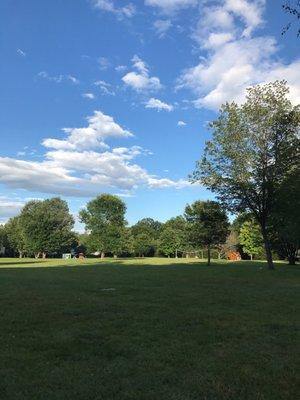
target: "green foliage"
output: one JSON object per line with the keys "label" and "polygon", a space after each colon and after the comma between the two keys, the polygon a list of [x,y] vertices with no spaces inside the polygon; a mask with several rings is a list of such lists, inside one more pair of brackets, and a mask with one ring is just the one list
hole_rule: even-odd
{"label": "green foliage", "polygon": [[141,257],[151,254],[156,243],[153,242],[153,238],[147,233],[140,233],[135,236],[134,235],[133,247],[135,254]]}
{"label": "green foliage", "polygon": [[125,219],[126,205],[119,197],[108,194],[102,194],[89,202],[84,210],[81,210],[80,214],[81,222],[85,223],[86,230],[90,233],[89,244],[90,250],[97,251],[101,251],[102,253],[109,252],[115,254],[119,254],[122,250],[123,234],[124,236]]}
{"label": "green foliage", "polygon": [[218,200],[230,211],[237,213],[245,210],[253,214],[262,231],[269,268],[273,268],[270,244],[270,218],[274,206],[275,194],[299,156],[299,139],[298,134],[300,123],[300,106],[293,106],[287,97],[289,90],[285,81],[265,84],[249,88],[245,103],[241,105],[234,103],[227,103],[222,106],[219,117],[209,125],[212,131],[212,140],[207,142],[204,155],[198,163],[192,177],[192,181],[200,181],[216,194]]}
{"label": "green foliage", "polygon": [[5,228],[9,245],[13,251],[13,252],[17,252],[19,253],[19,257],[22,257],[26,251],[26,247],[24,234],[21,222],[20,216],[15,216],[17,217],[10,218],[8,222],[6,223]]}
{"label": "green foliage", "polygon": [[300,170],[299,165],[292,171],[286,180],[282,183],[281,187],[276,196],[275,205],[271,218],[273,230],[272,238],[273,244],[278,253],[289,260],[289,263],[293,265],[295,264],[297,254],[300,247]]}
{"label": "green foliage", "polygon": [[180,234],[177,230],[173,229],[170,227],[166,227],[163,231],[160,236],[159,243],[159,252],[168,257],[173,256],[176,254],[176,250],[180,250],[181,246]]}
{"label": "green foliage", "polygon": [[59,198],[53,198],[40,201],[31,201],[26,204],[22,210],[19,219],[19,226],[21,231],[21,235],[24,239],[25,248],[28,253],[34,253],[37,257],[41,252],[42,254],[61,252],[70,250],[76,239],[72,229],[74,225],[74,218],[70,215],[67,203]]}
{"label": "green foliage", "polygon": [[262,254],[263,250],[263,239],[261,233],[260,228],[256,222],[252,220],[248,221],[245,221],[241,227],[240,232],[239,239],[245,253],[249,255],[252,259],[254,255]]}
{"label": "green foliage", "polygon": [[213,245],[218,245],[225,242],[228,232],[229,225],[226,213],[218,203],[214,201],[196,201],[191,205],[187,205],[185,209],[185,215],[188,225],[188,231],[190,242],[197,246],[202,245],[207,246],[208,252],[208,265],[210,265],[210,250]]}

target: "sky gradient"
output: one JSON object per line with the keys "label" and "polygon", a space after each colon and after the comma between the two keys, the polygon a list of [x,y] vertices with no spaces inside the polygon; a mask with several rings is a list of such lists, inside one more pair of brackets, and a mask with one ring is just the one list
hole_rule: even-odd
{"label": "sky gradient", "polygon": [[295,104],[300,102],[300,73],[299,40],[293,27],[282,37],[281,30],[290,19],[281,11],[281,1],[248,0],[142,0],[138,1],[88,0],[1,0],[0,7],[1,150],[0,155],[0,223],[17,213],[26,201],[35,198],[45,198],[58,195],[67,200],[74,216],[95,195],[105,192],[121,195],[127,203],[127,218],[130,224],[144,217],[152,217],[162,221],[182,213],[186,204],[198,199],[213,198],[204,187],[188,183],[188,174],[192,172],[196,161],[201,156],[205,142],[210,136],[206,123],[215,118],[220,105],[227,100],[243,101],[246,86],[278,79],[286,79],[290,86],[290,97]]}

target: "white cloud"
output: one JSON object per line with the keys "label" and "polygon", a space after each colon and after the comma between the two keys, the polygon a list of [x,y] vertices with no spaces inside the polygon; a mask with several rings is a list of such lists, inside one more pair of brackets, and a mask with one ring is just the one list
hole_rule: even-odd
{"label": "white cloud", "polygon": [[71,75],[65,75],[61,74],[57,76],[52,76],[47,73],[49,72],[43,71],[42,71],[38,73],[38,77],[41,78],[57,83],[60,83],[64,81],[69,81],[73,83],[74,84],[79,84],[79,80],[75,77]]}
{"label": "white cloud", "polygon": [[98,60],[98,62],[100,70],[104,71],[104,70],[108,69],[111,65],[111,63],[108,58],[104,57],[99,57]]}
{"label": "white cloud", "polygon": [[100,88],[101,94],[106,95],[110,95],[114,96],[115,94],[115,93],[112,88],[112,85],[102,80],[97,80],[99,81],[94,82],[94,85]]}
{"label": "white cloud", "polygon": [[182,127],[187,125],[184,121],[180,120],[177,122],[177,126]]}
{"label": "white cloud", "polygon": [[93,116],[87,117],[88,126],[83,128],[64,128],[63,131],[68,134],[67,139],[58,139],[48,138],[43,141],[43,145],[49,148],[72,150],[85,149],[99,147],[104,148],[108,146],[104,142],[104,140],[110,137],[128,137],[133,136],[131,132],[118,125],[111,116],[106,115],[100,111],[95,111]]}
{"label": "white cloud", "polygon": [[246,0],[220,0],[215,4],[204,8],[197,27],[192,36],[207,53],[206,58],[202,57],[200,62],[195,66],[184,71],[178,81],[177,88],[189,88],[198,96],[194,103],[196,107],[204,107],[216,110],[222,103],[233,100],[240,102],[244,101],[246,88],[255,84],[268,82],[275,79],[286,79],[291,87],[291,99],[299,103],[300,97],[300,75],[296,72],[299,68],[299,59],[287,65],[274,59],[278,50],[278,46],[274,38],[263,36],[252,37],[254,30],[263,23],[264,0],[255,0],[251,2]]}
{"label": "white cloud", "polygon": [[158,77],[152,76],[154,77],[150,77],[148,68],[145,62],[135,55],[132,60],[133,62],[133,67],[137,70],[128,73],[122,77],[124,83],[132,88],[137,91],[152,90],[159,90],[162,86]]}
{"label": "white cloud", "polygon": [[161,101],[161,100],[153,98],[152,98],[150,99],[149,99],[145,106],[146,108],[157,109],[158,111],[163,110],[170,112],[175,108],[173,106]]}
{"label": "white cloud", "polygon": [[95,95],[92,93],[84,93],[83,92],[82,97],[89,99],[95,99]]}
{"label": "white cloud", "polygon": [[171,28],[172,24],[171,20],[167,19],[158,19],[160,20],[156,20],[153,25],[157,35],[161,38],[163,38],[166,34],[167,31]]}
{"label": "white cloud", "polygon": [[[144,168],[136,163],[135,159],[139,156],[152,154],[138,146],[128,147],[119,147],[108,150],[104,140],[109,137],[125,137],[133,135],[115,122],[113,118],[99,111],[95,111],[93,116],[87,118],[89,125],[85,128],[63,129],[69,136],[64,140],[48,138],[43,141],[43,145],[52,149],[46,152],[41,162],[15,159],[7,157],[0,157],[0,182],[10,188],[21,189],[37,192],[70,196],[83,197],[93,196],[102,191],[117,191],[126,196],[138,187],[154,189],[165,188],[182,188],[190,185],[187,181],[162,178],[150,173]],[[105,147],[102,151],[96,151],[95,147]]]}
{"label": "white cloud", "polygon": [[115,69],[116,71],[121,73],[126,71],[127,67],[128,66],[123,65],[119,65],[115,67]]}
{"label": "white cloud", "polygon": [[21,49],[19,48],[15,51],[17,51],[17,54],[23,57],[26,57],[26,52],[25,52]]}
{"label": "white cloud", "polygon": [[145,0],[145,5],[157,7],[161,9],[164,13],[171,13],[180,9],[190,7],[196,6],[198,4],[198,0]]}
{"label": "white cloud", "polygon": [[125,17],[129,18],[134,16],[136,12],[136,9],[134,5],[135,4],[129,3],[126,5],[121,7],[117,7],[115,6],[115,2],[112,0],[92,0],[92,5],[93,3],[94,8],[104,11],[113,13],[114,14],[120,19],[124,18]]}
{"label": "white cloud", "polygon": [[9,218],[16,216],[20,211],[25,204],[25,201],[22,201],[18,199],[11,199],[4,196],[0,196],[0,222],[4,222]]}

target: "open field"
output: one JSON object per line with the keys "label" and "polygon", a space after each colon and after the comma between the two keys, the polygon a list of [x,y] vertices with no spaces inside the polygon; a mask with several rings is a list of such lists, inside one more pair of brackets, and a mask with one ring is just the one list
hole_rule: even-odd
{"label": "open field", "polygon": [[99,261],[92,259],[81,262],[77,260],[27,260],[0,259],[0,344],[0,398],[4,400],[64,400],[68,399],[139,400],[150,400],[277,399],[296,399],[299,393],[299,342],[300,268],[278,263],[275,271],[266,271],[264,262],[216,262],[209,268],[203,262],[168,259],[112,260]]}

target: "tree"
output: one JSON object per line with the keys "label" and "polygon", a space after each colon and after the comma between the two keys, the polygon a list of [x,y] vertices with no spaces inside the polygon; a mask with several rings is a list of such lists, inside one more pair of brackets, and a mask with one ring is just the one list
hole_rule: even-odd
{"label": "tree", "polygon": [[7,248],[9,245],[8,239],[7,230],[6,226],[2,225],[0,225],[0,255],[4,248],[4,253],[6,253],[7,249]]}
{"label": "tree", "polygon": [[75,241],[75,236],[72,231],[74,224],[73,216],[69,212],[68,206],[65,200],[58,198],[54,198],[41,201],[34,200],[27,203],[22,210],[19,219],[19,224],[24,240],[26,250],[30,253],[34,253],[37,259],[41,253],[44,259],[48,253],[55,253],[69,251]]}
{"label": "tree", "polygon": [[180,233],[176,230],[171,228],[172,227],[166,227],[162,232],[159,239],[159,244],[158,248],[161,253],[168,257],[176,255],[177,249],[178,251],[181,247]]}
{"label": "tree", "polygon": [[133,237],[135,238],[134,239],[133,244],[134,251],[138,256],[143,257],[148,254],[150,253],[153,248],[153,240],[149,234],[145,233],[141,233]]}
{"label": "tree", "polygon": [[[290,15],[295,18],[296,22],[300,23],[300,0],[290,0],[291,1],[286,1],[282,6],[284,12]],[[292,24],[292,22],[289,22],[283,29],[282,34],[285,34],[290,28]],[[297,36],[300,37],[300,28],[298,28],[297,31]]]}
{"label": "tree", "polygon": [[252,261],[254,255],[261,254],[263,251],[263,241],[259,225],[255,221],[251,220],[249,221],[245,221],[241,227],[240,232],[239,239],[245,253],[249,255]]}
{"label": "tree", "polygon": [[299,144],[298,134],[300,119],[300,106],[293,106],[287,97],[289,90],[284,80],[264,85],[258,85],[248,89],[245,104],[239,105],[233,102],[224,104],[221,109],[219,117],[209,125],[212,131],[212,139],[206,143],[204,155],[197,165],[191,179],[195,181],[200,181],[215,193],[218,199],[229,211],[237,213],[245,210],[252,213],[261,229],[269,268],[274,270],[270,241],[270,217],[273,209],[276,192],[298,158]]}
{"label": "tree", "polygon": [[273,244],[278,253],[288,260],[290,265],[295,265],[298,251],[300,247],[300,169],[298,164],[298,168],[295,169],[282,184],[280,189],[277,194],[275,201],[275,206],[271,217],[272,233],[273,231],[272,238]]}
{"label": "tree", "polygon": [[110,252],[116,255],[121,251],[123,234],[124,233],[126,205],[119,197],[108,194],[102,194],[89,202],[86,207],[87,208],[80,211],[80,219],[85,225],[87,231],[90,232],[90,244],[92,241],[94,249],[101,252],[101,258],[104,258],[106,252]]}
{"label": "tree", "polygon": [[[163,226],[161,222],[153,220],[152,218],[144,218],[131,227],[131,232],[133,236],[135,241],[136,241],[138,237],[138,242],[143,242],[141,241],[145,240],[152,245],[146,246],[147,250],[142,252],[144,256],[153,256],[156,252],[158,245],[158,240],[160,235],[162,231]],[[145,239],[141,240],[140,234]]]}
{"label": "tree", "polygon": [[26,247],[24,235],[21,223],[20,216],[15,216],[17,217],[10,218],[6,224],[5,227],[7,233],[7,237],[9,245],[13,250],[14,253],[18,253],[19,255],[19,259],[23,257],[26,250]]}
{"label": "tree", "polygon": [[211,255],[211,247],[225,242],[227,237],[229,224],[226,213],[218,203],[214,201],[196,201],[191,205],[187,205],[185,209],[185,217],[187,221],[190,240],[194,245],[203,245],[207,247],[208,255],[208,260],[207,265],[210,265]]}

